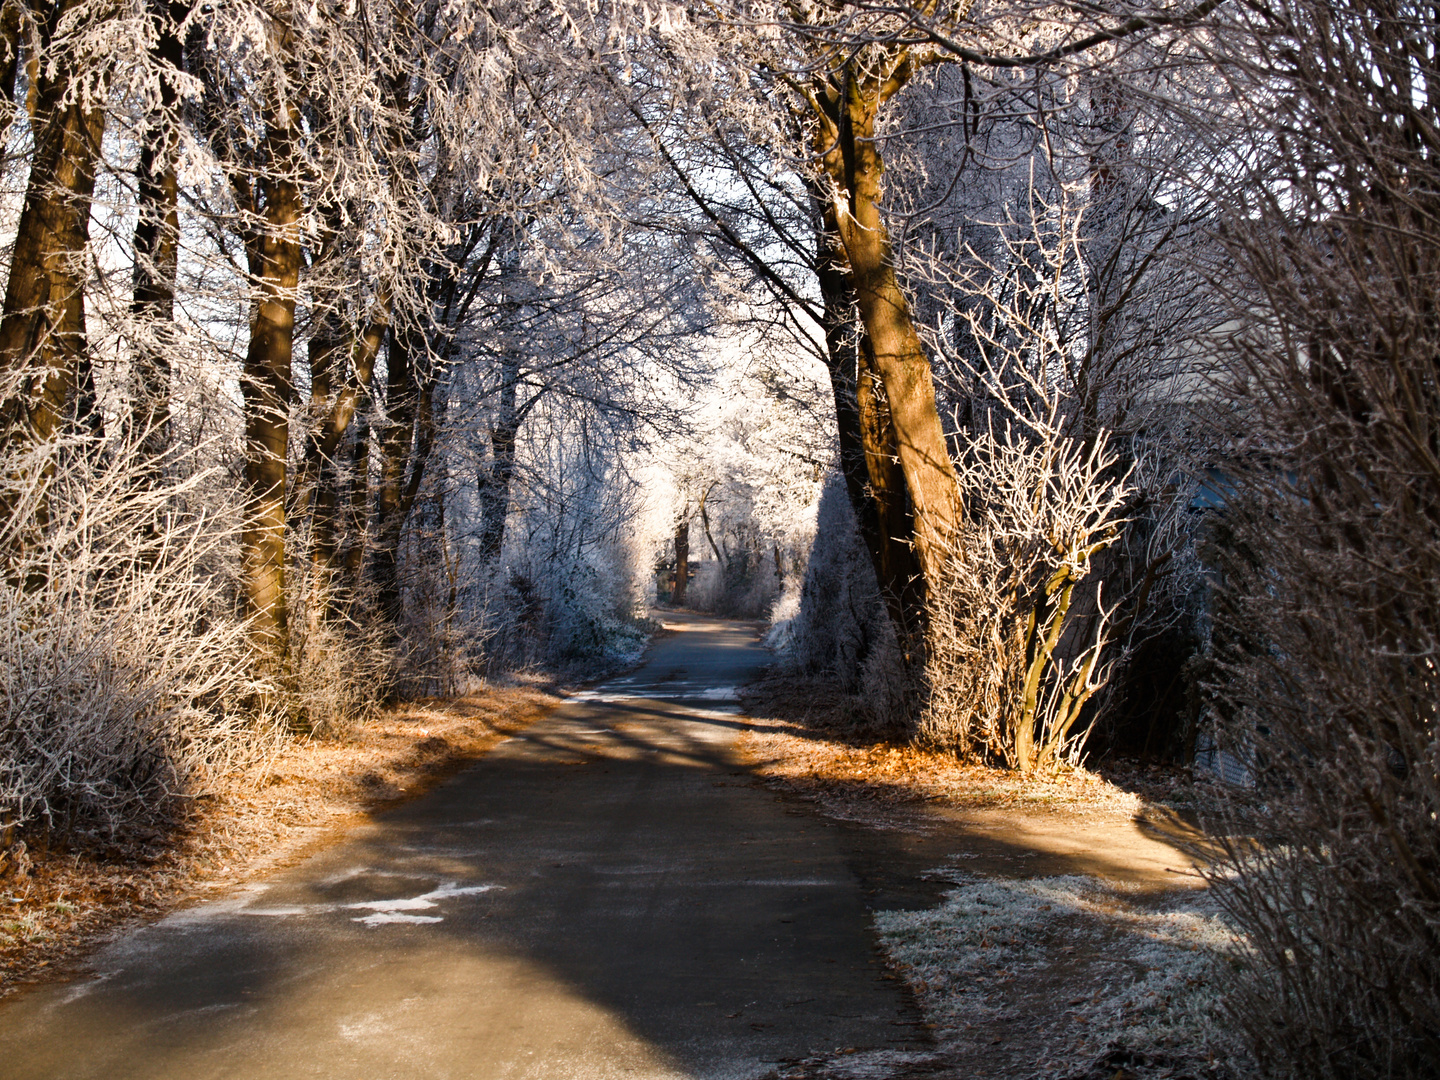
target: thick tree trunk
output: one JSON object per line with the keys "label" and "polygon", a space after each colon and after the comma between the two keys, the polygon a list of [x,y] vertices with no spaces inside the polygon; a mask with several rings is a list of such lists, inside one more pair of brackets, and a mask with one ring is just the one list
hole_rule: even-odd
{"label": "thick tree trunk", "polygon": [[247,616],[251,619],[253,640],[276,670],[285,669],[288,619],[286,595],[286,499],[289,414],[294,398],[292,369],[296,300],[301,260],[300,220],[303,209],[300,190],[293,173],[293,135],[300,123],[292,108],[267,115],[267,156],[273,168],[262,180],[258,208],[242,197],[239,201],[258,217],[247,240],[247,256],[255,295],[250,336],[240,384],[245,408],[247,517],[242,536],[242,577]]}
{"label": "thick tree trunk", "polygon": [[836,222],[833,202],[823,201],[823,192],[816,192],[821,227],[817,230],[817,273],[823,301],[828,366],[836,413],[842,475],[889,616],[906,656],[919,655],[914,645],[923,635],[924,617],[923,579],[912,541],[914,527],[904,473],[899,463],[893,427],[867,336],[856,325],[856,296]]}
{"label": "thick tree trunk", "polygon": [[[39,67],[31,84],[35,149],[24,203],[18,224],[0,324],[0,371],[22,379],[0,406],[0,420],[10,438],[45,441],[57,430],[72,402],[80,426],[93,428],[99,417],[93,398],[93,373],[85,338],[84,288],[90,216],[98,156],[106,119],[102,108],[86,109],[83,100],[71,100],[71,71]],[[39,28],[47,39],[73,4],[57,3],[49,12],[49,24]]]}
{"label": "thick tree trunk", "polygon": [[[815,142],[833,187],[836,226],[841,238],[874,371],[883,387],[893,438],[893,452],[903,475],[913,517],[913,540],[916,557],[926,580],[937,577],[958,534],[962,507],[956,478],[936,406],[933,379],[927,355],[913,325],[909,306],[896,277],[889,234],[879,211],[883,162],[873,135],[879,105],[902,84],[909,71],[891,73],[883,85],[870,78],[862,85],[846,70],[839,83],[825,88],[824,96],[815,98],[817,126]],[[867,467],[873,459],[883,474],[888,438],[881,425],[867,433],[875,453],[867,453]]]}

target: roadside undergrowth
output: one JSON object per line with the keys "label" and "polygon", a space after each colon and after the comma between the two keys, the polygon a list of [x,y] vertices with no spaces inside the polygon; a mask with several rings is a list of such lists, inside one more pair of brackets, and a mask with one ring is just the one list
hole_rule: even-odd
{"label": "roadside undergrowth", "polygon": [[[891,739],[852,721],[845,695],[821,681],[780,677],[763,680],[747,690],[748,729],[742,744],[751,767],[770,787],[814,804],[829,817],[904,838],[893,849],[935,852],[935,862],[896,861],[890,869],[953,886],[937,904],[899,911],[894,903],[874,914],[875,933],[891,967],[909,986],[935,1040],[934,1051],[903,1062],[861,1062],[859,1056],[797,1063],[787,1078],[966,1076],[975,1080],[1224,1080],[1249,1075],[1255,1068],[1222,1016],[1224,979],[1247,954],[1194,870],[1157,870],[1156,851],[1172,850],[1176,868],[1215,846],[1197,822],[1219,805],[1217,787],[1178,768],[1124,762],[1024,776]],[[1066,863],[1055,851],[1073,851],[1072,870],[1036,869]]]}
{"label": "roadside undergrowth", "polygon": [[1089,877],[1069,876],[1012,881],[957,878],[957,886],[937,909],[876,912],[875,926],[891,963],[909,983],[947,1058],[981,1075],[1001,1058],[1022,1076],[1084,1077],[1092,1064],[1108,1059],[1117,1066],[1105,1076],[1230,1077],[1245,1069],[1243,1052],[1225,1020],[1221,1000],[1225,965],[1242,962],[1234,932],[1207,891],[1190,889],[1146,895]]}
{"label": "roadside undergrowth", "polygon": [[25,871],[0,878],[0,996],[70,965],[124,925],[160,916],[192,895],[225,887],[296,860],[372,814],[422,793],[548,711],[561,699],[548,687],[489,687],[462,698],[410,702],[351,725],[336,737],[289,740],[264,760],[227,777],[213,795],[193,802],[188,814],[170,829],[140,828],[110,832],[80,830],[64,843],[29,851]]}
{"label": "roadside undergrowth", "polygon": [[755,770],[775,787],[820,803],[827,813],[843,819],[865,820],[904,816],[907,805],[933,804],[959,809],[1052,808],[1072,814],[1134,817],[1153,807],[1205,811],[1219,804],[1213,786],[1178,769],[1110,762],[1103,768],[1057,768],[1048,772],[1027,774],[958,759],[953,753],[924,748],[853,722],[847,696],[822,680],[777,676],[759,681],[742,691],[750,724],[743,746]]}

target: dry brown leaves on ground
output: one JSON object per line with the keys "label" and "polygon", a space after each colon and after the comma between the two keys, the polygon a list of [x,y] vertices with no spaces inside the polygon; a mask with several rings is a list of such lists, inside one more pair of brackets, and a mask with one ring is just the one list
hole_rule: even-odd
{"label": "dry brown leaves on ground", "polygon": [[70,964],[125,923],[157,917],[195,893],[223,887],[302,857],[370,814],[421,793],[548,711],[560,698],[548,689],[492,686],[464,698],[413,702],[381,713],[331,740],[295,739],[269,760],[231,778],[223,790],[197,801],[191,815],[168,833],[144,828],[116,835],[82,834],[67,846],[29,853],[34,861],[25,877],[0,878],[0,996]]}
{"label": "dry brown leaves on ground", "polygon": [[745,693],[750,726],[742,745],[753,767],[774,786],[817,801],[833,816],[882,824],[906,819],[906,808],[931,803],[962,810],[1063,807],[1072,814],[1133,817],[1146,806],[1159,804],[1205,810],[1213,800],[1203,782],[1197,784],[1182,770],[1129,764],[1098,769],[1066,769],[1028,776],[982,764],[961,761],[952,753],[921,748],[902,741],[879,739],[845,719],[850,712],[845,695],[822,681],[777,676],[752,685]]}

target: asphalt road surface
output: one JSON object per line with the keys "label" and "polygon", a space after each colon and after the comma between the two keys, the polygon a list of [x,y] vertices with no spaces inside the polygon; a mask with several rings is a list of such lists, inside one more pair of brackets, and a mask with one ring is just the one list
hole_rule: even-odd
{"label": "asphalt road surface", "polygon": [[212,1078],[534,1078],[544,1080],[630,1078],[755,1078],[794,1060],[846,1050],[923,1050],[913,1005],[879,962],[862,886],[848,862],[843,829],[779,798],[749,779],[736,753],[735,692],[768,658],[746,625],[683,616],[679,632],[658,640],[643,668],[581,694],[450,781],[318,854],[231,896],[186,908],[121,939],[91,958],[92,976],[27,991],[0,1006],[0,1077],[208,1080]]}

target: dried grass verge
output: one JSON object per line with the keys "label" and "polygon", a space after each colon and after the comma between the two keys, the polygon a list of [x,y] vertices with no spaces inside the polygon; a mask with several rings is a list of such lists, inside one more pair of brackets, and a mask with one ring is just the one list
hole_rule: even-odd
{"label": "dried grass verge", "polygon": [[197,801],[189,816],[167,832],[144,828],[109,835],[81,833],[65,846],[27,853],[28,872],[0,878],[0,997],[25,984],[70,971],[78,959],[129,925],[158,917],[194,895],[223,888],[299,859],[373,814],[422,793],[543,715],[561,699],[550,688],[490,687],[463,698],[411,702],[357,724],[334,739],[298,739],[287,743],[267,760],[231,777],[220,795]]}
{"label": "dried grass verge", "polygon": [[1157,808],[1208,813],[1220,807],[1219,794],[1207,781],[1192,779],[1185,770],[1116,762],[1096,768],[1060,768],[1030,775],[960,760],[953,753],[924,748],[893,739],[877,738],[874,729],[853,722],[853,698],[824,680],[775,675],[752,684],[742,694],[751,725],[742,744],[755,770],[775,787],[815,801],[831,816],[882,825],[905,823],[920,804],[966,810],[1010,808],[1062,809],[1070,814],[1133,817]]}

